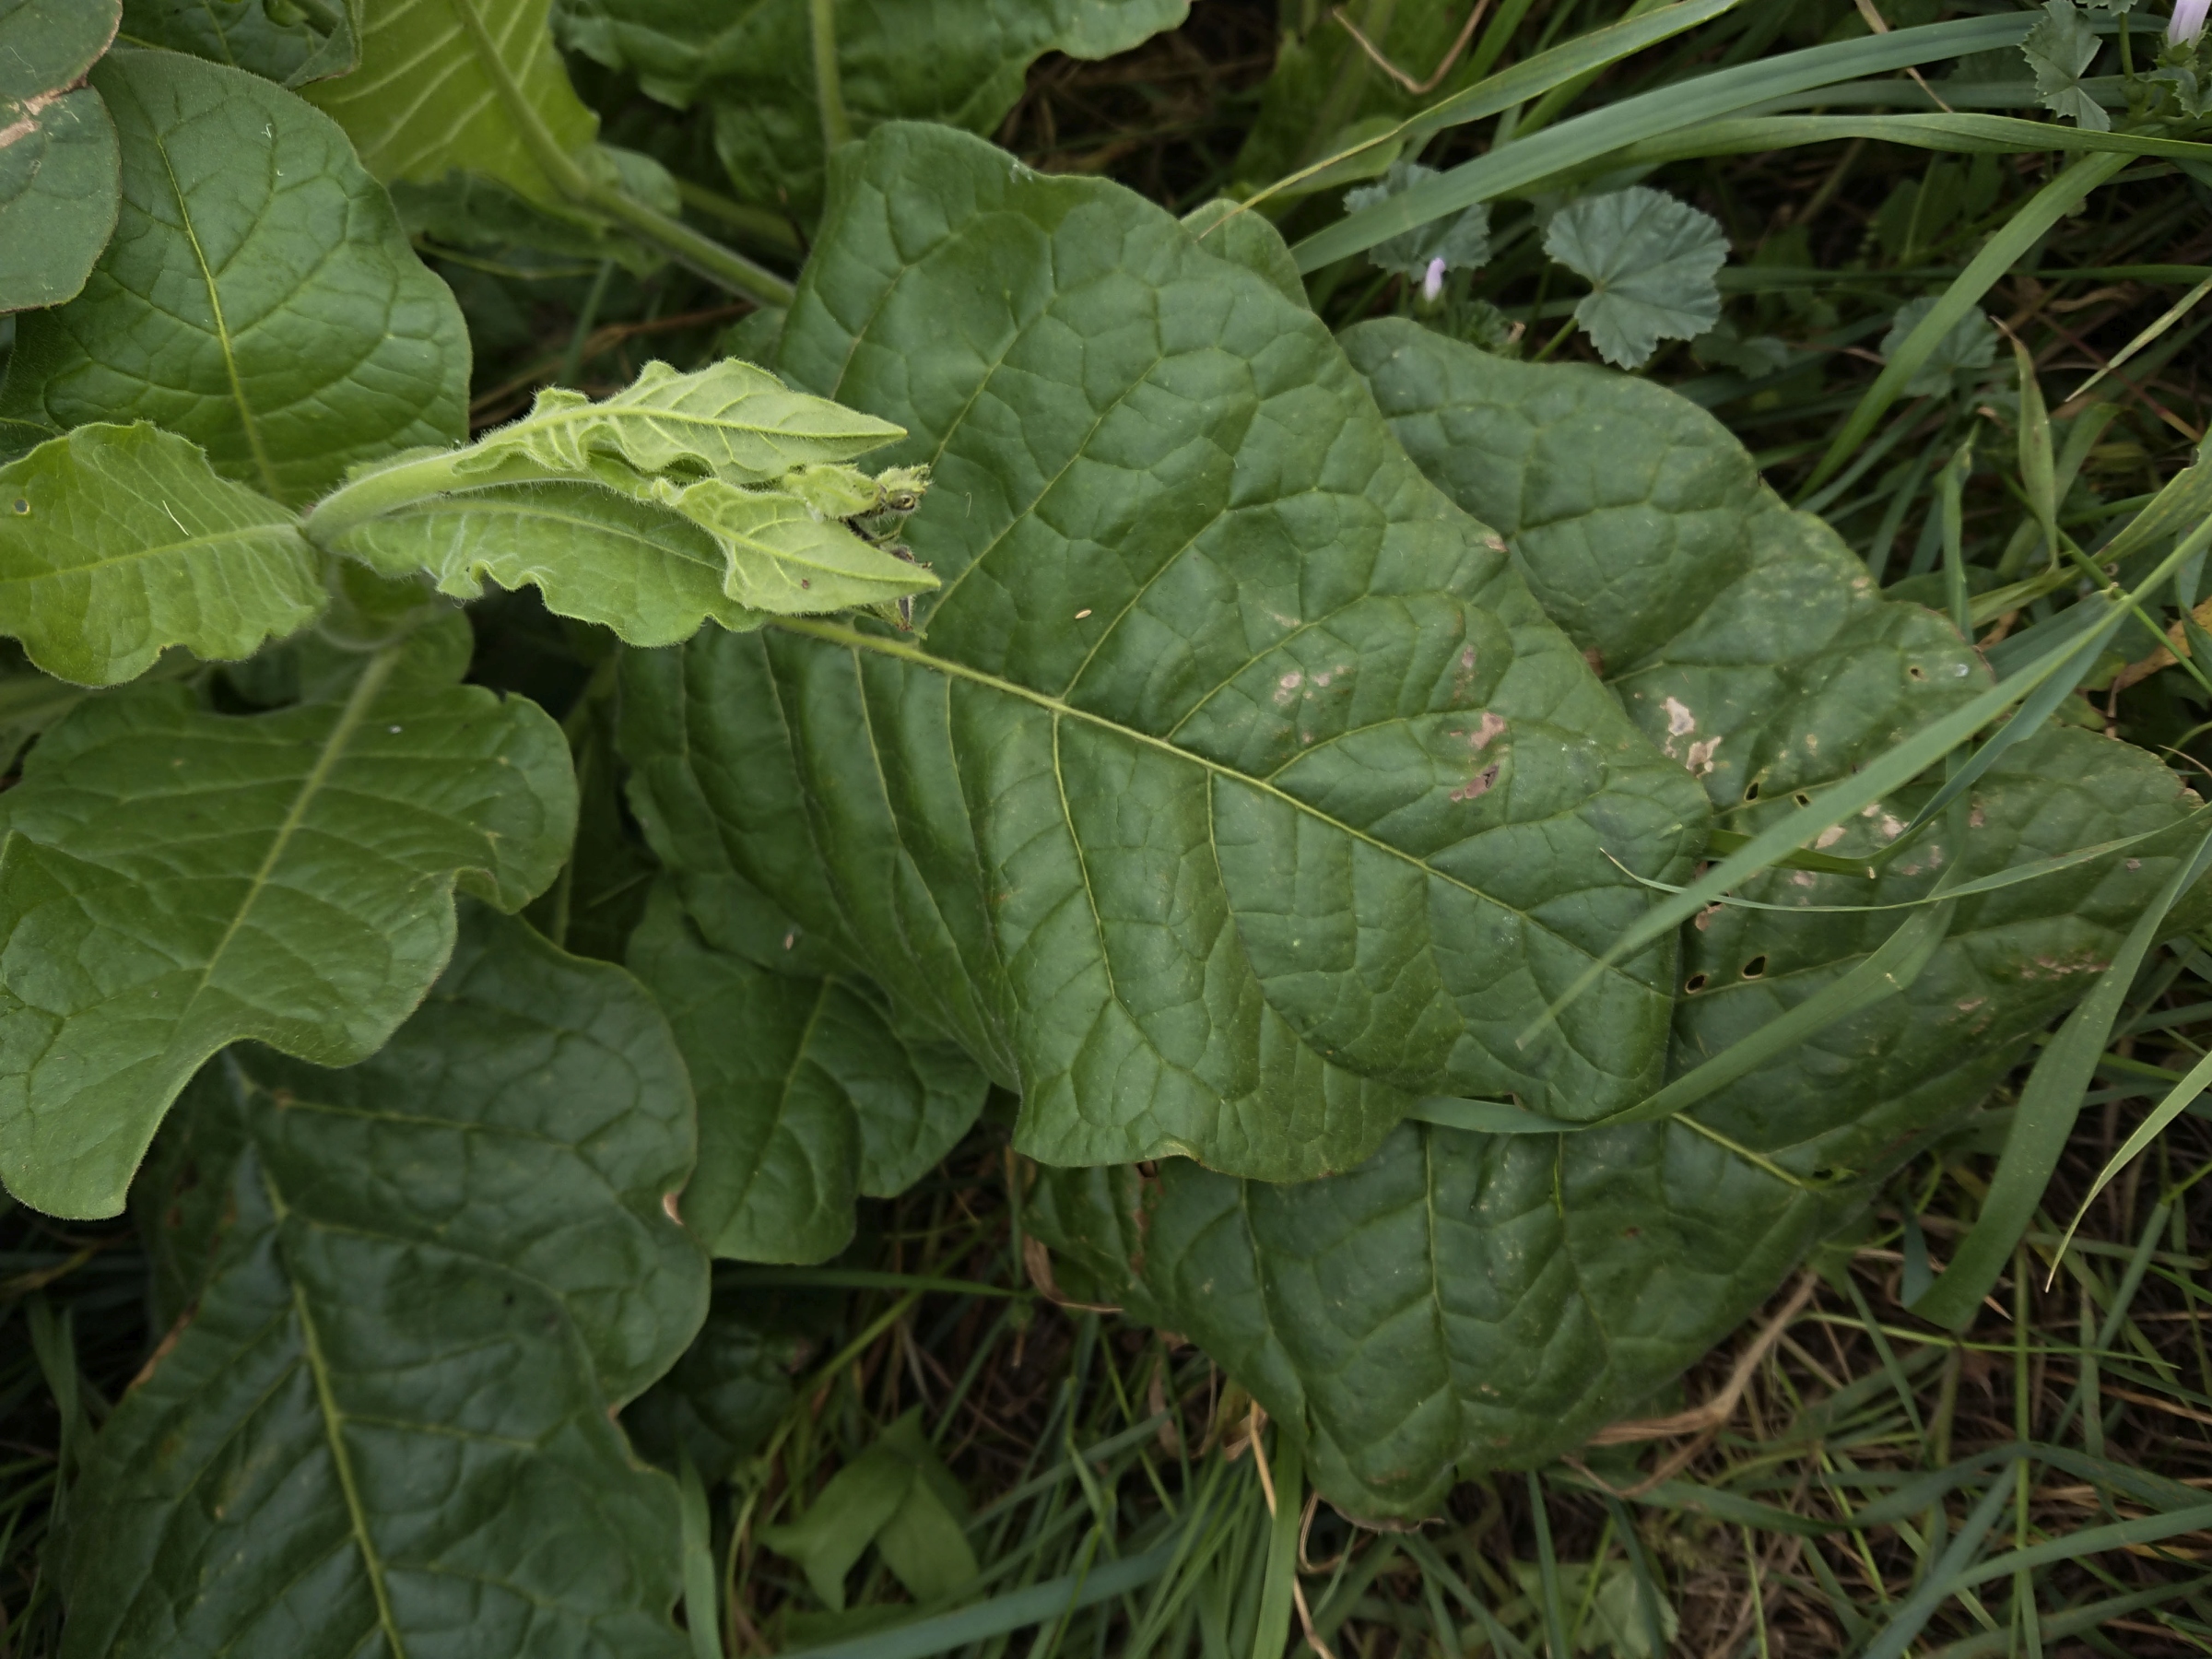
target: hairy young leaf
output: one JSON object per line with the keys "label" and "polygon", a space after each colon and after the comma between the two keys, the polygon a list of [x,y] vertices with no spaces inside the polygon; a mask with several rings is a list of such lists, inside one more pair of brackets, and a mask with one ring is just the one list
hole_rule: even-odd
{"label": "hairy young leaf", "polygon": [[441,1652],[465,1630],[468,1653],[679,1658],[691,1650],[671,1622],[680,1559],[675,1485],[632,1461],[609,1410],[675,1362],[706,1312],[705,1259],[663,1208],[692,1160],[689,1100],[679,1058],[650,999],[618,970],[562,956],[522,926],[470,906],[449,969],[382,1054],[351,1070],[320,1071],[255,1049],[233,1050],[195,1082],[161,1173],[217,1199],[190,1237],[195,1308],[100,1433],[72,1502],[65,1575],[69,1659],[159,1653],[175,1659],[297,1659]]}
{"label": "hairy young leaf", "polygon": [[419,1000],[453,950],[454,885],[513,911],[547,885],[563,858],[575,816],[574,782],[559,728],[534,704],[412,673],[402,649],[373,656],[343,699],[243,718],[203,712],[181,687],[148,685],[85,704],[41,740],[6,801],[0,859],[0,1177],[19,1199],[59,1216],[113,1215],[150,1136],[182,1084],[218,1047],[249,1037],[317,1064],[347,1065],[372,1054]]}
{"label": "hairy young leaf", "polygon": [[664,362],[649,362],[629,387],[596,402],[577,392],[552,387],[539,393],[529,414],[472,443],[462,466],[465,472],[489,472],[517,457],[553,470],[591,477],[595,457],[617,457],[644,474],[662,474],[688,466],[739,485],[767,484],[801,465],[846,463],[903,438],[904,429],[826,399],[791,391],[772,374],[747,362],[726,358],[695,372],[680,373]]}
{"label": "hairy young leaf", "polygon": [[170,53],[117,49],[92,72],[123,135],[123,207],[116,235],[77,300],[22,319],[4,394],[5,412],[65,428],[91,420],[144,418],[198,442],[222,474],[294,505],[335,484],[349,465],[406,446],[454,441],[465,433],[469,358],[466,330],[451,292],[415,258],[383,193],[361,169],[338,128],[293,96],[254,76]]}
{"label": "hairy young leaf", "polygon": [[123,35],[133,43],[166,48],[240,68],[290,88],[351,72],[359,58],[359,43],[354,18],[355,0],[124,0]]}
{"label": "hairy young leaf", "polygon": [[[1424,1514],[1459,1467],[1540,1463],[1650,1394],[1759,1304],[1806,1247],[1880,1176],[1978,1100],[2105,960],[2173,856],[2167,837],[2098,863],[1959,903],[1951,932],[1909,992],[1843,1020],[1691,1107],[1685,1121],[1551,1136],[1406,1126],[1355,1174],[1301,1187],[1260,1187],[1169,1164],[1154,1184],[1129,1171],[1048,1176],[1030,1221],[1088,1277],[1090,1291],[1194,1336],[1313,1444],[1316,1483],[1356,1513]],[[1719,808],[1780,809],[1952,706],[1987,678],[1963,641],[1931,612],[1882,600],[1825,525],[1782,507],[1719,424],[1675,394],[1614,374],[1495,359],[1404,322],[1356,327],[1345,342],[1410,452],[1451,494],[1502,524],[1537,594],[1603,668],[1631,716],[1698,775]],[[2151,756],[2088,734],[2052,733],[2018,747],[1977,782],[1965,846],[1936,834],[1877,881],[1783,870],[1747,890],[1770,903],[1888,904],[1927,896],[1938,870],[1963,862],[1968,877],[2178,823],[2191,802]],[[1672,1071],[1677,1077],[1841,978],[1912,912],[1788,915],[1721,907],[1687,930]],[[1829,850],[1863,857],[1897,834],[1925,787],[1848,828]]]}
{"label": "hairy young leaf", "polygon": [[865,539],[841,520],[873,518],[894,495],[920,497],[921,478],[874,479],[843,463],[903,435],[903,429],[822,399],[791,392],[767,371],[733,359],[688,375],[653,362],[630,387],[597,404],[561,388],[543,393],[530,415],[456,453],[404,455],[380,467],[360,468],[309,517],[309,533],[391,577],[429,571],[445,594],[474,599],[487,578],[509,589],[535,584],[556,613],[609,626],[629,643],[653,647],[687,639],[709,618],[734,630],[756,627],[766,614],[808,614],[890,602],[935,585],[935,578],[914,561]]}
{"label": "hairy young leaf", "polygon": [[[556,21],[566,44],[611,67],[629,70],[648,94],[680,108],[702,100],[713,108],[717,147],[739,194],[811,219],[820,206],[826,174],[808,0],[561,0]],[[928,120],[985,135],[995,128],[1019,98],[1029,65],[1048,50],[1083,60],[1112,56],[1183,21],[1190,0],[967,0],[952,7],[929,0],[842,0],[835,9],[840,97],[857,136],[894,119]]]}
{"label": "hairy young leaf", "polygon": [[1702,835],[1703,805],[1685,775],[1636,737],[1570,643],[1538,612],[1491,534],[1441,499],[1397,450],[1323,324],[1254,272],[1213,257],[1171,218],[1109,183],[1029,174],[981,142],[936,127],[888,126],[837,163],[841,187],[781,343],[786,378],[912,429],[897,459],[929,460],[935,480],[907,534],[946,584],[916,606],[917,634],[800,621],[626,659],[625,739],[638,811],[665,862],[690,880],[739,874],[1024,1095],[1018,1142],[1047,1161],[1099,1162],[1179,1151],[1272,1180],[1321,1173],[1361,1158],[1418,1094],[1515,1090],[1566,1115],[1592,1116],[1639,1097],[1655,1081],[1672,978],[1664,948],[1613,971],[1524,1049],[1523,1031],[1650,900],[1620,870],[1673,871]]}
{"label": "hairy young leaf", "polygon": [[203,659],[237,659],[314,619],[327,604],[316,552],[299,532],[296,515],[257,492],[218,477],[198,447],[143,422],[132,426],[86,425],[0,468],[0,630],[19,639],[33,664],[80,685],[112,685],[137,677],[167,648],[181,645]]}
{"label": "hairy young leaf", "polygon": [[114,228],[119,196],[115,129],[98,93],[77,84],[115,37],[119,0],[21,0],[0,18],[0,313],[61,303],[77,293]]}
{"label": "hairy young leaf", "polygon": [[1636,185],[1623,191],[1575,200],[1558,211],[1545,230],[1544,244],[1547,254],[1591,281],[1594,290],[1578,303],[1573,315],[1606,360],[1624,368],[1639,368],[1650,359],[1662,339],[1696,337],[1712,327],[1720,318],[1719,292],[1712,277],[1727,258],[1728,243],[1712,217],[1657,191]]}
{"label": "hairy young leaf", "polygon": [[684,913],[672,886],[659,887],[629,948],[629,965],[659,996],[686,1057],[699,1099],[700,1159],[684,1200],[684,1218],[716,1254],[751,1261],[812,1263],[836,1255],[853,1238],[856,1196],[895,1196],[933,1167],[972,1124],[983,1103],[988,1080],[956,1046],[901,1024],[865,982],[834,976],[795,975],[775,958],[778,941],[755,937],[724,906],[717,918],[720,949]]}

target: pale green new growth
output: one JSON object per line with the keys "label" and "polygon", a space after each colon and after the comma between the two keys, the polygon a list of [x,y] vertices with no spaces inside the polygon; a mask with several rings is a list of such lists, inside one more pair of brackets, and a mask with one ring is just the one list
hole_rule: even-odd
{"label": "pale green new growth", "polygon": [[88,424],[0,468],[0,631],[18,637],[33,663],[62,678],[94,687],[125,682],[146,670],[166,647],[182,647],[206,659],[237,659],[314,619],[327,603],[314,549],[300,533],[295,513],[254,491],[218,477],[196,445],[142,422],[135,425]]}

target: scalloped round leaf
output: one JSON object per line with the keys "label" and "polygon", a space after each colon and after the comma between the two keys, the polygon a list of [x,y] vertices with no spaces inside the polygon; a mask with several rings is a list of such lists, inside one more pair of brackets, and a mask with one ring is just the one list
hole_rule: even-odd
{"label": "scalloped round leaf", "polygon": [[1572,201],[1556,213],[1544,231],[1545,252],[1593,283],[1593,291],[1578,302],[1573,316],[1606,359],[1623,368],[1639,368],[1650,359],[1663,339],[1691,339],[1712,328],[1720,317],[1720,297],[1713,277],[1727,258],[1728,242],[1712,217],[1658,191],[1634,185],[1629,189]]}
{"label": "scalloped round leaf", "polygon": [[143,422],[129,426],[84,425],[0,468],[0,631],[17,637],[38,666],[79,685],[109,686],[136,677],[167,648],[179,645],[207,661],[245,659],[268,640],[292,633],[322,614],[328,602],[317,553],[300,533],[296,515],[265,497],[218,476],[195,444]]}
{"label": "scalloped round leaf", "polygon": [[675,1362],[705,1316],[708,1285],[703,1253],[663,1208],[692,1160],[689,1099],[679,1057],[650,998],[621,971],[560,955],[522,925],[469,907],[448,970],[382,1055],[346,1071],[324,1072],[256,1050],[235,1050],[195,1081],[164,1149],[182,1196],[209,1190],[175,1241],[193,1259],[194,1306],[97,1436],[73,1498],[63,1571],[73,1654],[276,1655],[299,1659],[436,1651],[463,1628],[472,1654],[558,1653],[602,1659],[679,1659],[693,1650],[672,1622],[680,1554],[676,1486],[631,1458],[611,1411]]}
{"label": "scalloped round leaf", "polygon": [[1672,872],[1704,835],[1704,804],[1684,775],[1635,735],[1565,637],[1542,617],[1490,533],[1443,500],[1403,456],[1324,326],[1257,273],[1210,255],[1171,217],[1110,183],[1030,174],[982,142],[937,127],[888,126],[838,159],[840,189],[782,340],[785,378],[911,429],[890,461],[931,463],[934,484],[905,534],[945,584],[916,606],[917,636],[798,620],[625,660],[624,739],[637,809],[665,865],[690,878],[739,874],[1024,1096],[1018,1142],[1044,1160],[1087,1163],[1179,1153],[1272,1180],[1314,1175],[1363,1158],[1419,1093],[1512,1090],[1583,1118],[1639,1099],[1657,1079],[1672,976],[1665,946],[1612,971],[1525,1050],[1515,1040],[1650,900],[1622,870]]}
{"label": "scalloped round leaf", "polygon": [[565,855],[576,816],[575,782],[560,728],[533,703],[472,688],[424,684],[392,652],[376,657],[342,700],[241,718],[202,712],[182,687],[146,686],[85,703],[41,738],[0,812],[0,1178],[19,1199],[60,1217],[114,1215],[142,1154],[174,1096],[210,1053],[244,1038],[323,1065],[349,1065],[373,1053],[419,1001],[453,951],[454,886],[513,911],[549,883]]}
{"label": "scalloped round leaf", "polygon": [[328,119],[261,77],[173,53],[118,48],[92,71],[122,138],[122,207],[115,235],[76,300],[21,318],[0,413],[65,428],[94,420],[145,418],[198,442],[221,474],[295,506],[335,483],[351,465],[410,446],[453,442],[465,435],[469,359],[467,331],[450,289],[418,261],[383,192],[357,161],[344,134]]}

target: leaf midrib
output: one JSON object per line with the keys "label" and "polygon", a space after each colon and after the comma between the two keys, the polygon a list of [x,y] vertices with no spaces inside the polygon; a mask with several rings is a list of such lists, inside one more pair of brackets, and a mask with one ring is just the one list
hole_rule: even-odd
{"label": "leaf midrib", "polygon": [[834,623],[808,618],[781,617],[771,619],[773,627],[856,652],[867,651],[1030,702],[1058,718],[1072,719],[1148,747],[1260,793],[1291,809],[1520,920],[1582,955],[1603,971],[1644,992],[1651,991],[1617,962],[1610,962],[1525,911],[1302,800],[1269,781],[1248,775],[1204,755],[1020,684],[894,641],[866,635]]}

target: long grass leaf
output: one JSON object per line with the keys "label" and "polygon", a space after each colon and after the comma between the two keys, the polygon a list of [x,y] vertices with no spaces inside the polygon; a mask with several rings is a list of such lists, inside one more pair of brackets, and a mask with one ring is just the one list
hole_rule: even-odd
{"label": "long grass leaf", "polygon": [[1911,1595],[1900,1605],[1888,1624],[1868,1646],[1863,1659],[1900,1659],[1938,1607],[1965,1585],[1964,1573],[1995,1523],[2011,1486],[2006,1479],[1995,1479]]}
{"label": "long grass leaf", "polygon": [[1820,45],[1713,73],[1621,100],[1487,154],[1347,217],[1299,242],[1292,251],[1301,272],[1310,272],[1440,218],[1522,189],[1628,145],[1829,84],[2012,45],[2024,39],[2032,18],[2002,16],[1953,21]]}
{"label": "long grass leaf", "polygon": [[2212,831],[2206,832],[2138,916],[2113,959],[2038,1060],[2011,1120],[1998,1166],[1973,1229],[1956,1247],[1950,1265],[1911,1306],[1918,1316],[1951,1329],[1963,1328],[2006,1266],[2040,1203],[2137,971],[2176,900],[2212,865]]}

